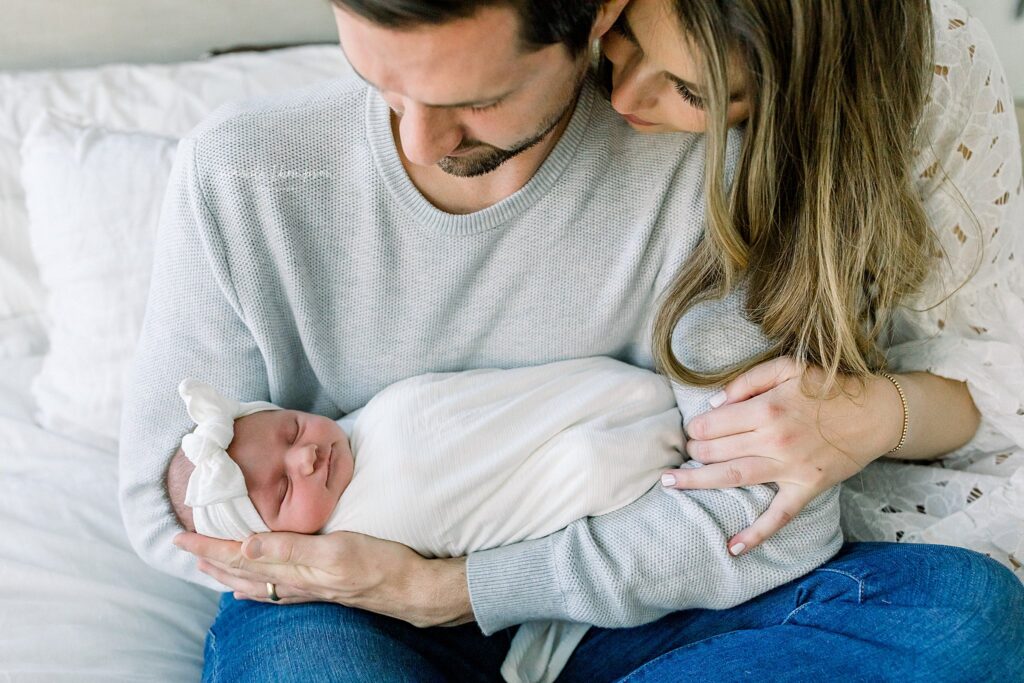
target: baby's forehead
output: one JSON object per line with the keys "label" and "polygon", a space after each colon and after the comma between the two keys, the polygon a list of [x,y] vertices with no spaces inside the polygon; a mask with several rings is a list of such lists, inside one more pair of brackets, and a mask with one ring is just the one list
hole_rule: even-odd
{"label": "baby's forehead", "polygon": [[250,432],[263,431],[274,429],[291,419],[293,411],[283,410],[270,410],[262,411],[236,419],[234,423],[234,429],[236,437],[240,434],[246,434]]}
{"label": "baby's forehead", "polygon": [[234,424],[234,435],[229,446],[229,453],[236,461],[244,460],[246,456],[256,455],[252,451],[258,451],[260,456],[264,459],[277,455],[283,455],[287,444],[287,427],[293,420],[293,411],[281,410],[264,411],[237,419]]}

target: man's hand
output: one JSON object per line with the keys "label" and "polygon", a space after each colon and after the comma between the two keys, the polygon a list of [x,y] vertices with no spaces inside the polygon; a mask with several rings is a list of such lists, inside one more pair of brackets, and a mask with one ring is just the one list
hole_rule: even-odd
{"label": "man's hand", "polygon": [[474,620],[465,573],[465,558],[427,560],[404,545],[350,532],[339,532],[318,536],[281,532],[252,535],[243,543],[215,539],[193,533],[181,533],[173,539],[176,546],[197,556],[199,569],[235,591],[235,598],[268,602],[266,583],[274,583],[282,605],[314,601],[332,602],[397,618],[419,627],[460,625]]}

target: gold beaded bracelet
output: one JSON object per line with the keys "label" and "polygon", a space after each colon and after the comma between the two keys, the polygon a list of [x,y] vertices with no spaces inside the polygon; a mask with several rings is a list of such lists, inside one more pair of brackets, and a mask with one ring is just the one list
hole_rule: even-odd
{"label": "gold beaded bracelet", "polygon": [[905,443],[908,431],[909,421],[909,412],[907,400],[903,389],[895,377],[888,373],[882,372],[880,374],[891,382],[895,387],[898,392],[903,408],[903,423],[901,436],[897,445],[886,454],[894,454],[900,451]]}

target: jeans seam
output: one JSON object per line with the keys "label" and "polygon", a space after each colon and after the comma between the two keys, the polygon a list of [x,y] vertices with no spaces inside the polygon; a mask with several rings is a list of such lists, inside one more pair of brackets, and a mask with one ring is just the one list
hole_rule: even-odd
{"label": "jeans seam", "polygon": [[863,604],[864,600],[864,580],[848,572],[832,568],[820,568],[815,571],[824,572],[832,572],[846,577],[857,583],[858,587],[858,604]]}
{"label": "jeans seam", "polygon": [[217,647],[215,634],[211,626],[208,632],[210,655],[211,653],[211,659],[213,659],[214,665],[210,673],[210,683],[216,683],[221,680],[218,669],[220,664],[219,657],[216,656]]}
{"label": "jeans seam", "polygon": [[809,602],[801,605],[790,612],[782,621],[779,625],[788,625],[790,619],[813,603]]}
{"label": "jeans seam", "polygon": [[[864,600],[864,581],[858,577],[842,570],[831,568],[820,568],[814,571],[821,572],[830,572],[844,576],[855,582],[858,586],[858,604],[863,604]],[[781,625],[785,625],[789,623],[792,618],[804,609],[813,603],[807,602],[794,609],[782,620]]]}

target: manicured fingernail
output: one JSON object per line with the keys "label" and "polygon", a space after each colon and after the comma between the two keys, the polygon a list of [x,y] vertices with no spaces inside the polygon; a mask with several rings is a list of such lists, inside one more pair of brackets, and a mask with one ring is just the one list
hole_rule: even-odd
{"label": "manicured fingernail", "polygon": [[737,543],[729,548],[730,553],[734,556],[738,556],[746,549],[746,545],[743,543]]}
{"label": "manicured fingernail", "polygon": [[176,547],[181,548],[182,546],[181,535],[180,535],[173,537],[172,542]]}
{"label": "manicured fingernail", "polygon": [[666,473],[661,476],[661,481],[662,485],[667,487],[674,486],[677,480],[675,476],[668,473]]}
{"label": "manicured fingernail", "polygon": [[727,395],[724,391],[720,391],[712,396],[709,400],[710,405],[714,408],[717,408],[721,406],[727,401]]}

